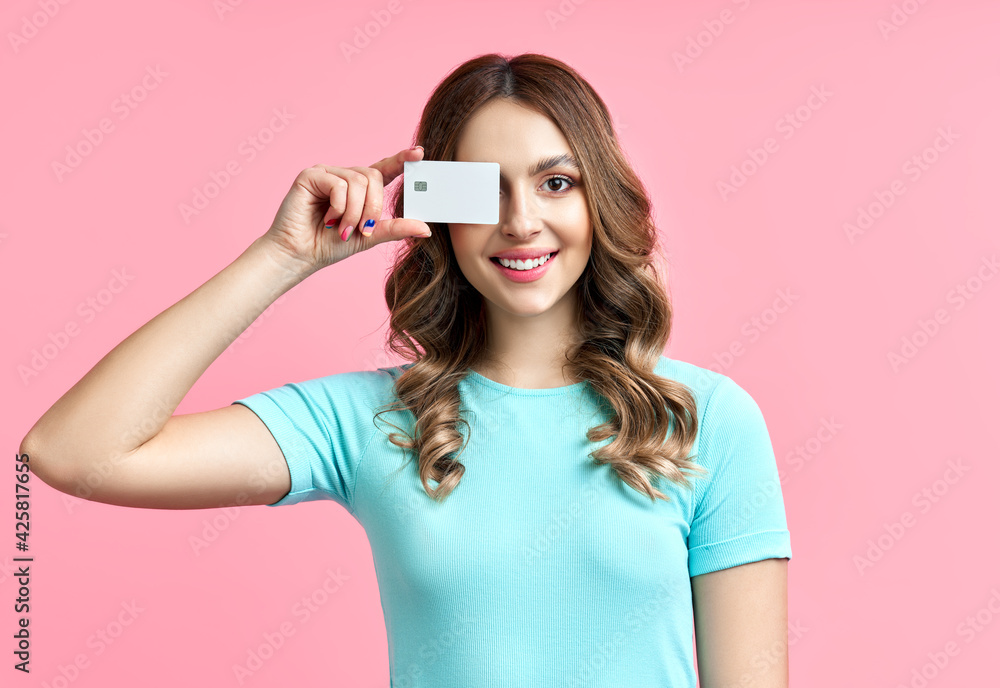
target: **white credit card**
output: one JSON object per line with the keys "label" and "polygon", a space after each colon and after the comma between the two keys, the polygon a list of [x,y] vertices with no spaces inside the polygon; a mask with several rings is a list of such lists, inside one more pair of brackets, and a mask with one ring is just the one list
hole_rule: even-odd
{"label": "white credit card", "polygon": [[495,162],[422,161],[404,162],[403,182],[404,186],[404,217],[430,222],[476,224],[497,224],[499,220],[499,163]]}

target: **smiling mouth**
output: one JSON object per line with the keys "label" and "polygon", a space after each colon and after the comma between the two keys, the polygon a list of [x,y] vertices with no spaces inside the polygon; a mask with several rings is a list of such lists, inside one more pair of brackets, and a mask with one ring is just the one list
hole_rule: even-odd
{"label": "smiling mouth", "polygon": [[[541,263],[543,265],[549,261],[557,255],[558,251],[553,251],[543,256],[539,256],[539,258],[543,258],[547,256],[546,260]],[[502,265],[500,258],[496,257],[490,257],[490,260],[498,265]],[[511,262],[507,261],[510,269],[515,269],[516,261]],[[538,260],[538,258],[536,258],[531,261]]]}

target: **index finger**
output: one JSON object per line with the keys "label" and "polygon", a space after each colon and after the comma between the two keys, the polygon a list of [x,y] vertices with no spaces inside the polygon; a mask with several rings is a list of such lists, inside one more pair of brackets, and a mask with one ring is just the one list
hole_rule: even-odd
{"label": "index finger", "polygon": [[392,156],[387,157],[369,166],[376,169],[382,174],[383,180],[383,184],[387,185],[402,173],[404,168],[403,163],[407,161],[413,162],[421,160],[424,152],[422,146],[417,148],[405,149]]}

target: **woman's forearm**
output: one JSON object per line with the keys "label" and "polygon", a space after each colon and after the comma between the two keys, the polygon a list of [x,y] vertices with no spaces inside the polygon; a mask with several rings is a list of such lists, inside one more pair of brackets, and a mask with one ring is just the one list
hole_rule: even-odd
{"label": "woman's forearm", "polygon": [[240,256],[196,290],[146,323],[108,353],[37,421],[21,444],[21,452],[29,454],[33,470],[42,474],[81,468],[128,453],[158,434],[183,398],[212,362],[276,299],[305,278],[309,271],[296,267],[262,237],[254,241]]}

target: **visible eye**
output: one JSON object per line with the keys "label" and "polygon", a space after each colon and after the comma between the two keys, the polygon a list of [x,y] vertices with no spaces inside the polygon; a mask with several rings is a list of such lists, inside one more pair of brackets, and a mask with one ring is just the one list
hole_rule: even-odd
{"label": "visible eye", "polygon": [[576,185],[574,181],[570,178],[563,175],[556,175],[547,179],[543,184],[549,184],[553,182],[565,182],[569,186],[558,189],[548,189],[554,191],[567,191]]}
{"label": "visible eye", "polygon": [[[547,184],[551,184],[553,182],[564,182],[565,184],[558,189],[553,189],[549,186],[548,190],[558,193],[565,193],[577,185],[574,180],[564,175],[555,175],[550,177],[543,182],[543,186]],[[500,194],[504,193],[501,187]]]}

